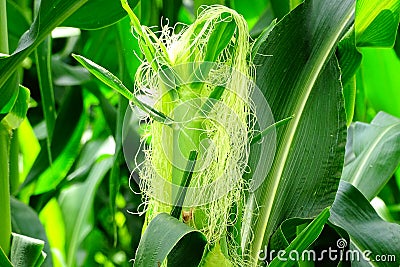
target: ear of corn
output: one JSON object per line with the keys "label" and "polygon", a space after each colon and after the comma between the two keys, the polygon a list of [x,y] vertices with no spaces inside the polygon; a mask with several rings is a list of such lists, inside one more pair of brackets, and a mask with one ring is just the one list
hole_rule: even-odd
{"label": "ear of corn", "polygon": [[[249,121],[252,116],[252,108],[250,96],[254,73],[252,65],[248,60],[250,52],[250,45],[247,25],[243,17],[232,10],[223,6],[217,5],[203,8],[195,22],[178,33],[171,33],[173,29],[164,26],[158,39],[146,26],[140,26],[133,12],[129,12],[145,59],[136,74],[135,85],[135,95],[146,95],[152,99],[155,109],[171,117],[175,122],[172,128],[152,119],[149,133],[152,138],[148,147],[143,139],[145,160],[139,168],[142,189],[147,203],[145,227],[160,212],[170,213],[178,194],[178,187],[182,182],[190,152],[197,151],[198,155],[192,179],[183,204],[184,221],[203,232],[211,246],[218,245],[222,239],[235,240],[227,236],[227,227],[235,223],[237,217],[230,214],[233,203],[243,200],[246,186],[242,178],[246,167],[249,150],[248,146],[252,131]],[[235,254],[237,244],[231,241],[227,244],[235,249],[229,249],[231,261],[240,265],[241,256]]]}

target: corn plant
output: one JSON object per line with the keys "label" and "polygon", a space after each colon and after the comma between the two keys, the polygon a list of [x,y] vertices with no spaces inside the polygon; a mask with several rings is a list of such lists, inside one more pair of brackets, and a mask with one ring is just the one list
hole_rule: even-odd
{"label": "corn plant", "polygon": [[400,48],[397,36],[399,22],[400,0],[377,1],[353,0],[257,1],[175,1],[168,0],[128,1],[72,0],[58,1],[0,0],[0,266],[220,266],[398,266],[400,262],[399,192],[400,134],[398,75]]}

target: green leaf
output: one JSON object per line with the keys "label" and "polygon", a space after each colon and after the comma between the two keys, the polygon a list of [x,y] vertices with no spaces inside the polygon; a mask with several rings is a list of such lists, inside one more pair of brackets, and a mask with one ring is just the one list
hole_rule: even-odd
{"label": "green leaf", "polygon": [[400,162],[400,119],[397,118],[380,111],[370,124],[357,122],[349,128],[349,136],[346,151],[346,161],[342,176],[342,179],[350,183],[363,193],[368,200],[372,200],[376,196],[391,177],[397,168]]}
{"label": "green leaf", "polygon": [[357,0],[355,19],[355,29],[357,46],[369,46],[392,47],[395,41],[397,29],[399,23],[400,1],[396,0]]}
{"label": "green leaf", "polygon": [[34,194],[41,194],[55,189],[60,182],[65,179],[68,173],[75,161],[79,153],[81,146],[81,139],[85,129],[87,119],[85,115],[82,115],[80,118],[75,130],[70,138],[63,148],[62,152],[55,158],[48,168],[39,175],[36,182]]}
{"label": "green leaf", "polygon": [[[360,253],[360,262],[354,261],[351,266],[396,266],[400,264],[400,243],[397,241],[400,240],[400,225],[386,222],[379,217],[367,199],[357,189],[347,182],[341,181],[337,195],[331,210],[330,222],[344,229],[349,234],[351,241],[348,249],[362,253],[370,251],[369,256],[371,262],[366,262]],[[395,262],[374,262],[376,255],[395,255]]]}
{"label": "green leaf", "polygon": [[60,204],[65,222],[66,236],[66,240],[67,266],[71,266],[76,264],[77,254],[79,245],[91,230],[93,226],[91,222],[91,218],[93,210],[93,203],[96,192],[97,189],[102,180],[111,167],[113,162],[111,156],[106,156],[106,157],[98,161],[93,167],[84,183],[79,184],[75,184],[63,191],[60,196]]}
{"label": "green leaf", "polygon": [[342,74],[341,79],[343,86],[343,91],[345,102],[345,106],[347,121],[347,125],[350,125],[353,119],[354,115],[356,96],[356,89],[357,87],[355,74],[361,64],[362,56],[356,47],[354,26],[348,32],[346,36],[342,39],[338,46],[336,54],[338,58]]}
{"label": "green leaf", "polygon": [[45,229],[48,240],[45,245],[45,249],[50,243],[52,253],[50,255],[48,252],[48,256],[53,256],[53,260],[54,266],[66,266],[59,263],[61,262],[65,262],[65,238],[66,240],[65,231],[65,226],[64,221],[61,210],[57,201],[54,197],[44,208],[40,213],[39,217],[42,222]]}
{"label": "green leaf", "polygon": [[[91,0],[86,3],[75,12],[62,23],[63,26],[67,26],[90,30],[102,28],[111,25],[115,23],[127,15],[125,11],[122,7],[119,1],[99,0]],[[133,8],[138,4],[139,0],[129,0],[129,5]]]}
{"label": "green leaf", "polygon": [[225,256],[222,252],[221,247],[219,243],[218,243],[213,247],[212,247],[210,251],[209,250],[203,258],[200,265],[202,267],[213,267],[217,266],[232,267],[233,265]]}
{"label": "green leaf", "polygon": [[30,98],[30,90],[25,87],[21,85],[20,84],[17,97],[13,107],[11,111],[7,115],[4,119],[4,120],[11,128],[12,129],[17,129],[22,122],[25,118],[28,110]]}
{"label": "green leaf", "polygon": [[27,18],[24,16],[22,8],[18,5],[12,1],[6,1],[7,19],[8,31],[8,35],[9,47],[10,51],[14,51],[18,44],[18,41],[24,32],[29,29],[30,24],[28,22]]}
{"label": "green leaf", "polygon": [[[71,88],[67,93],[67,94],[64,98],[61,108],[57,117],[51,145],[51,152],[54,159],[57,160],[57,159],[65,149],[65,144],[68,144],[72,138],[75,131],[76,133],[82,115],[83,107],[83,103],[82,94],[80,90],[76,88]],[[42,148],[26,179],[21,187],[24,187],[37,179],[50,165],[49,158],[47,152],[47,150]],[[79,145],[80,141],[75,145]]]}
{"label": "green leaf", "polygon": [[[14,73],[5,83],[2,87],[0,84],[0,120],[6,115],[2,116],[3,114],[7,114],[11,110],[14,105],[18,95],[18,87],[19,81],[18,74]],[[0,61],[1,63],[1,58]],[[0,78],[1,80],[1,75]]]}
{"label": "green leaf", "polygon": [[160,266],[168,256],[168,266],[198,266],[201,260],[205,246],[207,242],[203,234],[198,231],[179,221],[173,217],[164,213],[158,215],[151,221],[142,237],[137,250],[134,265],[134,267],[156,267]]}
{"label": "green leaf", "polygon": [[[339,41],[352,21],[354,13],[354,1],[331,1],[311,0],[299,6],[277,24],[259,50],[254,62],[257,67],[257,84],[271,107],[272,112],[277,119],[295,116],[287,125],[277,129],[277,150],[272,167],[264,182],[255,193],[256,201],[262,205],[252,217],[252,230],[255,234],[251,247],[251,256],[255,259],[263,244],[267,244],[271,235],[285,219],[293,217],[304,217],[309,218],[317,215],[325,208],[333,203],[343,164],[345,140],[346,136],[345,116],[338,64],[333,54]],[[258,165],[259,156],[251,151],[257,149],[257,144],[252,144],[249,162],[252,171]],[[254,201],[250,201],[246,212],[253,213],[254,209],[251,205]],[[247,234],[251,231],[244,231],[244,240],[250,240]],[[264,177],[252,177],[257,180]]]}
{"label": "green leaf", "polygon": [[53,76],[53,80],[55,85],[60,86],[74,86],[81,85],[89,81],[91,77],[89,73],[86,69],[81,66],[72,66],[65,63],[61,57],[53,55],[52,58],[51,65]]}
{"label": "green leaf", "polygon": [[356,46],[355,37],[355,32],[353,27],[347,34],[340,42],[338,46],[337,55],[341,69],[342,73],[341,79],[344,86],[347,84],[355,74],[361,63],[362,57],[361,53],[357,50]]}
{"label": "green leaf", "polygon": [[271,3],[274,13],[278,19],[278,20],[282,19],[285,15],[291,11],[290,0],[271,0]]}
{"label": "green leaf", "polygon": [[133,95],[117,77],[110,72],[104,68],[98,65],[92,61],[82,56],[78,55],[73,55],[74,58],[94,75],[101,81],[108,86],[115,90],[136,105],[141,109],[146,112],[156,120],[163,123],[168,124],[172,124],[172,119],[161,113],[155,110],[148,105],[142,102]]}
{"label": "green leaf", "polygon": [[0,246],[0,266],[7,267],[13,267],[12,263],[10,261],[5,254],[2,248]]}
{"label": "green leaf", "polygon": [[232,19],[226,20],[231,15],[228,13],[221,13],[221,21],[215,25],[209,38],[214,41],[207,43],[205,50],[204,61],[207,62],[215,62],[219,55],[227,46],[231,41],[233,37],[236,30],[236,23]]}
{"label": "green leaf", "polygon": [[[35,211],[30,207],[14,198],[11,198],[11,211],[12,231],[15,233],[37,239],[43,241],[39,242],[44,244],[44,252],[48,255],[42,265],[44,267],[54,266],[52,264],[52,257],[50,248],[46,233]],[[42,251],[43,247],[39,250]],[[15,258],[11,260],[15,261]]]}
{"label": "green leaf", "polygon": [[18,133],[18,137],[20,152],[22,155],[23,160],[22,161],[22,172],[20,172],[20,177],[21,181],[24,181],[34,162],[40,151],[40,145],[30,124],[27,118],[20,124]]}
{"label": "green leaf", "polygon": [[[54,96],[51,60],[51,54],[52,40],[50,36],[48,36],[41,45],[39,45],[35,51],[35,55],[37,70],[42,106],[44,117],[46,124],[48,149],[50,154],[50,144],[52,139],[56,118],[56,113]],[[50,156],[51,159],[51,153]]]}
{"label": "green leaf", "polygon": [[281,267],[288,266],[292,266],[297,261],[294,261],[288,256],[290,252],[295,250],[300,254],[312,244],[313,244],[318,237],[321,233],[330,215],[329,208],[326,208],[295,238],[285,250],[286,253],[281,256],[286,258],[286,261],[281,260],[277,257],[268,265],[272,267],[278,266]]}
{"label": "green leaf", "polygon": [[182,4],[182,0],[163,0],[162,3],[163,3],[162,16],[163,17],[168,19],[170,24],[170,25],[174,25],[178,22],[178,18],[179,12],[181,8]]}
{"label": "green leaf", "polygon": [[44,245],[44,241],[36,239],[26,236],[13,233],[12,238],[11,250],[10,257],[12,263],[14,267],[32,267],[41,266],[45,259],[46,255],[43,251]]}
{"label": "green leaf", "polygon": [[399,88],[400,84],[400,77],[397,72],[400,68],[400,60],[396,55],[393,49],[362,48],[363,59],[361,66],[361,70],[362,80],[358,81],[363,84],[366,99],[372,108],[376,111],[383,111],[395,116],[400,117],[400,94]]}
{"label": "green leaf", "polygon": [[[5,83],[12,75],[23,60],[32,53],[37,46],[48,36],[54,28],[58,26],[67,18],[89,0],[42,0],[41,3],[38,14],[35,18],[34,22],[31,24],[30,28],[21,38],[17,49],[8,57],[0,59],[0,88],[2,88]],[[0,110],[3,110],[3,105],[0,105]]]}
{"label": "green leaf", "polygon": [[308,225],[311,221],[310,219],[296,218],[291,218],[286,220],[285,220],[279,227],[271,237],[269,244],[269,246],[270,250],[274,250],[277,251],[286,249],[292,241],[296,238],[297,232],[297,227],[305,224]]}
{"label": "green leaf", "polygon": [[[271,6],[270,1],[258,0],[247,0],[249,1],[233,0],[235,1],[230,1],[231,7],[244,17],[248,23],[249,29],[253,29],[257,23],[260,17],[263,13],[266,10]],[[275,17],[271,17],[271,20],[264,26],[267,26],[274,18]]]}

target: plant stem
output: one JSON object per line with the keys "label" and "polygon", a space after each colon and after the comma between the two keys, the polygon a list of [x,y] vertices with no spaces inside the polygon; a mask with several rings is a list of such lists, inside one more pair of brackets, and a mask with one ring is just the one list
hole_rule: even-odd
{"label": "plant stem", "polygon": [[8,255],[10,250],[11,226],[10,201],[9,176],[9,153],[11,132],[4,124],[0,122],[0,209],[1,213],[0,220],[0,247],[2,248],[6,255]]}
{"label": "plant stem", "polygon": [[8,42],[7,23],[6,3],[6,0],[0,0],[0,53],[3,53],[8,54],[9,52]]}
{"label": "plant stem", "polygon": [[[9,177],[9,151],[11,135],[11,130],[6,126],[0,122],[0,210],[1,214],[0,219],[0,247],[2,248],[6,255],[8,255],[10,250],[11,232],[10,198]],[[6,4],[6,0],[0,0],[0,53],[8,54],[9,52],[8,42],[7,21]]]}

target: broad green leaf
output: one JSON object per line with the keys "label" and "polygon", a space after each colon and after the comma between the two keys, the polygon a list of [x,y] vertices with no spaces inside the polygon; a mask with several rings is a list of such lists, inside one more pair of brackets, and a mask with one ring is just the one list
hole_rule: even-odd
{"label": "broad green leaf", "polygon": [[[29,29],[21,38],[18,46],[14,52],[8,57],[0,59],[0,88],[2,88],[5,83],[16,70],[20,64],[28,55],[32,53],[37,46],[48,36],[54,28],[58,26],[67,18],[86,2],[88,0],[42,0],[38,14],[35,18]],[[4,106],[0,103],[0,111]]]}
{"label": "broad green leaf", "polygon": [[[39,252],[41,252],[43,248],[47,255],[45,260],[42,266],[45,267],[53,266],[49,243],[48,244],[46,233],[35,211],[31,208],[25,204],[19,201],[14,198],[11,198],[11,212],[12,228],[13,232],[21,235],[28,236],[40,240],[41,246]],[[28,259],[24,259],[24,256],[21,255],[21,259],[28,263]],[[12,259],[13,263],[16,258]],[[31,265],[25,265],[30,266]]]}
{"label": "broad green leaf", "polygon": [[79,153],[81,146],[80,142],[85,129],[86,122],[87,118],[83,114],[80,118],[75,130],[69,140],[65,145],[61,153],[53,161],[47,169],[40,174],[36,182],[34,194],[39,194],[50,191],[56,188],[59,183],[66,177],[70,169],[74,163]]}
{"label": "broad green leaf", "polygon": [[[257,67],[257,84],[263,93],[276,119],[282,119],[295,115],[286,126],[277,129],[277,150],[271,170],[262,185],[255,193],[256,201],[261,206],[252,217],[252,230],[255,234],[251,247],[251,256],[255,259],[263,244],[267,244],[271,235],[285,219],[293,217],[303,217],[310,218],[317,215],[324,209],[332,204],[339,181],[343,163],[346,132],[345,117],[338,64],[333,54],[339,41],[352,21],[354,14],[354,1],[332,1],[310,0],[299,6],[277,24],[259,50],[254,62]],[[249,161],[250,168],[254,169],[258,161],[257,155],[251,153]],[[248,231],[244,231],[244,239],[249,240]],[[253,213],[255,207],[247,207],[249,213]],[[256,149],[253,144],[251,150]],[[253,177],[259,179],[264,177]]]}
{"label": "broad green leaf", "polygon": [[[400,231],[400,225],[386,222],[379,217],[369,202],[360,191],[347,182],[341,181],[336,198],[331,210],[330,222],[344,229],[349,234],[351,241],[347,248],[360,253],[364,253],[372,260],[368,262],[362,259],[362,254],[360,254],[360,261],[356,261],[352,262],[352,266],[389,266],[398,266],[400,263]],[[377,255],[395,255],[395,262],[380,262],[374,261]]]}
{"label": "broad green leaf", "polygon": [[67,266],[72,266],[76,264],[76,261],[79,245],[91,230],[93,226],[92,222],[93,202],[97,188],[106,174],[112,166],[112,156],[105,156],[105,158],[99,160],[93,167],[84,183],[79,184],[75,184],[63,191],[60,196],[60,204],[65,223],[66,237],[66,252]]}
{"label": "broad green leaf", "polygon": [[346,161],[342,176],[342,179],[350,183],[363,193],[368,200],[372,200],[379,192],[391,177],[400,163],[400,119],[389,115],[380,111],[370,124],[355,122],[349,129],[349,136],[346,148]]}
{"label": "broad green leaf", "polygon": [[400,68],[400,60],[396,55],[393,49],[362,48],[363,59],[361,66],[361,70],[362,80],[360,80],[363,84],[366,99],[372,108],[376,111],[383,111],[395,116],[400,117],[400,94],[399,88],[400,86],[400,77],[397,72]]}
{"label": "broad green leaf", "polygon": [[357,0],[355,19],[355,30],[357,46],[385,46],[389,47],[393,46],[395,40],[397,28],[399,23],[400,1],[396,0]]}
{"label": "broad green leaf", "polygon": [[321,233],[323,229],[326,222],[327,222],[330,215],[329,208],[326,208],[298,235],[296,237],[285,250],[286,254],[282,255],[282,257],[287,258],[286,262],[281,260],[277,257],[273,259],[269,266],[273,267],[277,266],[281,267],[288,266],[292,266],[295,262],[288,256],[290,252],[296,250],[300,254],[312,244],[318,237]]}
{"label": "broad green leaf", "polygon": [[115,90],[136,105],[141,109],[146,112],[156,120],[162,122],[166,124],[171,124],[172,120],[165,115],[155,110],[148,105],[142,102],[133,95],[117,77],[107,70],[90,60],[78,55],[73,55],[74,58],[94,75],[101,81],[108,86]]}
{"label": "broad green leaf", "polygon": [[11,248],[10,259],[14,267],[41,267],[47,255],[42,251],[44,247],[44,241],[36,239],[26,236],[13,233]]}
{"label": "broad green leaf", "polygon": [[[57,159],[65,149],[65,145],[70,141],[79,124],[83,108],[82,92],[77,88],[71,88],[67,93],[58,114],[53,134],[53,139],[51,145],[52,158]],[[50,165],[47,149],[42,148],[22,186],[24,187],[36,180]]]}
{"label": "broad green leaf", "polygon": [[[62,23],[63,26],[67,26],[90,30],[102,28],[110,25],[115,23],[127,15],[121,5],[119,1],[99,0],[91,0],[86,3],[75,12]],[[129,3],[132,8],[134,8],[140,0],[129,0]]]}
{"label": "broad green leaf", "polygon": [[165,213],[160,213],[151,221],[143,235],[136,253],[134,267],[156,267],[160,266],[168,256],[168,266],[186,266],[190,267],[198,266],[201,260],[205,246],[207,242],[203,234],[173,217]]}

